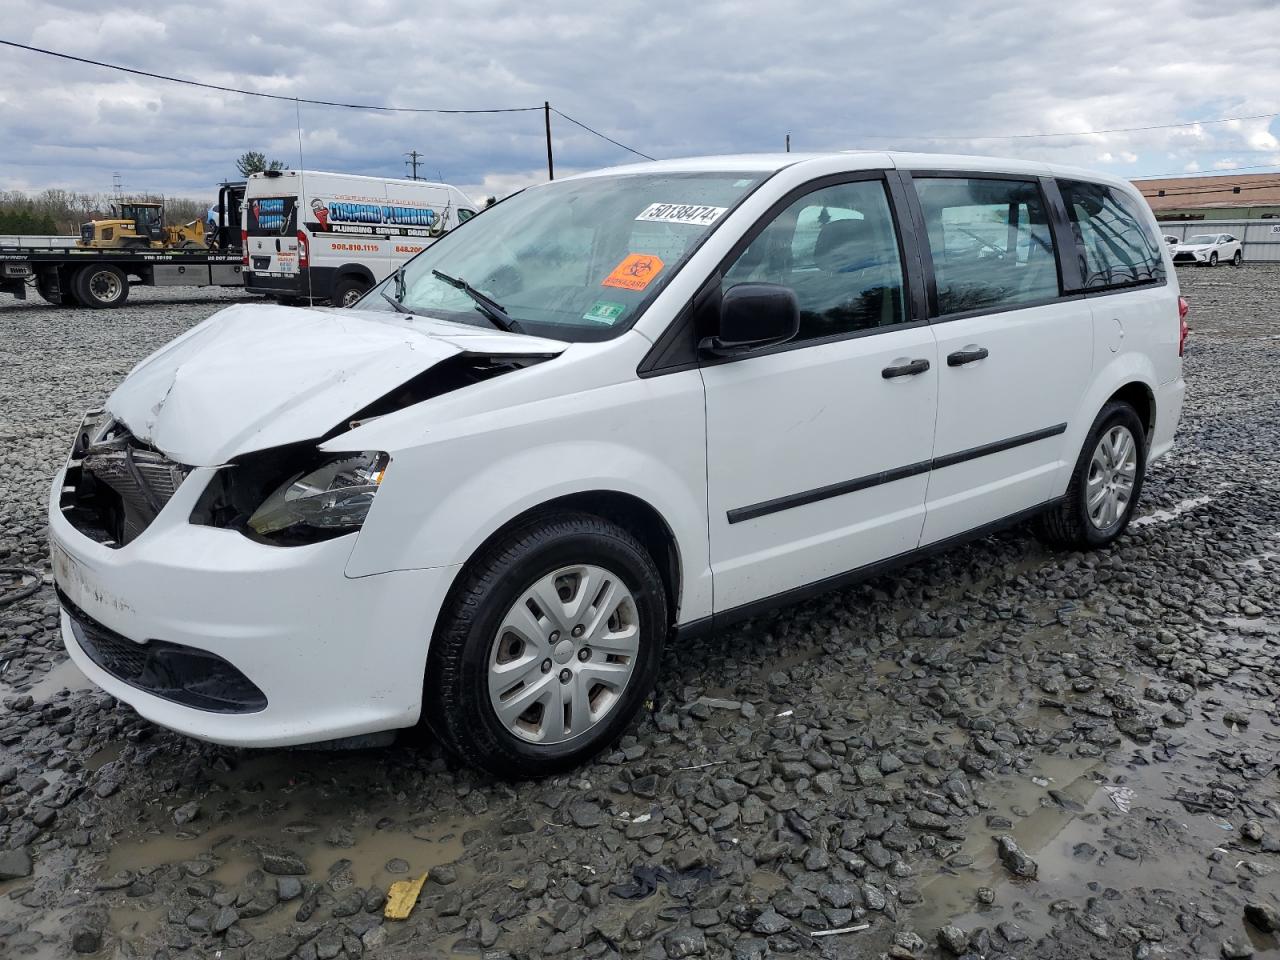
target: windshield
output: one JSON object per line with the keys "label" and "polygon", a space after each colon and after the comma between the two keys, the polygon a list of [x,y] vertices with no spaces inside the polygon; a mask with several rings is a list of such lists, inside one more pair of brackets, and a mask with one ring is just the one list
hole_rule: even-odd
{"label": "windshield", "polygon": [[500,307],[521,332],[570,341],[596,341],[611,338],[630,325],[731,207],[766,177],[765,173],[667,173],[606,176],[552,183],[516,194],[441,238],[405,266],[402,287],[394,274],[374,289],[358,304],[361,309],[392,310],[383,293],[398,299],[411,311],[481,326],[493,325],[493,319],[460,284],[465,283]]}
{"label": "windshield", "polygon": [[1185,241],[1188,244],[1211,244],[1215,243],[1217,239],[1216,235],[1197,235],[1189,238]]}

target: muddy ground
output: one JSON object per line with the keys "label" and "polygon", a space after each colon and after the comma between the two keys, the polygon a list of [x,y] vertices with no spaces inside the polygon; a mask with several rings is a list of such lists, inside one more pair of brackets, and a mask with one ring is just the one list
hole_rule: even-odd
{"label": "muddy ground", "polygon": [[[1052,553],[1021,528],[669,653],[653,706],[615,752],[568,778],[511,786],[457,768],[423,737],[368,752],[242,751],[203,745],[161,730],[81,681],[62,653],[43,537],[46,486],[84,409],[98,403],[133,362],[231,299],[208,291],[186,300],[139,289],[127,309],[98,313],[5,303],[0,313],[0,566],[35,566],[45,583],[35,595],[0,608],[0,956],[296,958],[569,957],[1216,957],[1279,956],[1280,819],[1280,268],[1181,271],[1194,329],[1187,360],[1189,395],[1178,449],[1151,471],[1137,523],[1114,548],[1092,555]],[[381,906],[389,883],[425,871],[431,875],[411,920],[383,921]],[[0,577],[0,595],[20,583]]]}

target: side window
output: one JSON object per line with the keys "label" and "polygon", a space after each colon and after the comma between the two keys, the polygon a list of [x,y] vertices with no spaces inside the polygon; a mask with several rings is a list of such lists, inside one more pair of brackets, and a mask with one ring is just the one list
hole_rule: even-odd
{"label": "side window", "polygon": [[1057,262],[1045,204],[1037,182],[971,178],[916,178],[914,182],[927,229],[941,315],[1052,299],[1060,294]]}
{"label": "side window", "polygon": [[905,322],[907,316],[903,271],[895,226],[883,181],[867,180],[821,188],[799,199],[774,218],[725,272],[722,289],[746,282],[767,282],[786,286],[795,291],[800,306],[801,324],[797,340],[807,340]]}
{"label": "side window", "polygon": [[1079,250],[1080,268],[1085,288],[1109,287],[1163,280],[1165,273],[1162,251],[1143,214],[1133,199],[1122,191],[1101,184],[1060,180],[1059,185]]}

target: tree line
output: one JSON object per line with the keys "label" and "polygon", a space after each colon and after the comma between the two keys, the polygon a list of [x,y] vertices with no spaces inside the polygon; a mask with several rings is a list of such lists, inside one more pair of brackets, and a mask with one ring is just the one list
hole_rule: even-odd
{"label": "tree line", "polygon": [[[107,218],[112,215],[112,204],[118,202],[112,194],[79,192],[56,188],[51,188],[32,194],[16,190],[0,190],[0,235],[78,235],[81,224],[90,220]],[[194,220],[204,220],[209,203],[203,200],[165,197],[164,202],[166,224],[184,224]],[[158,197],[137,196],[128,199],[162,199]]]}

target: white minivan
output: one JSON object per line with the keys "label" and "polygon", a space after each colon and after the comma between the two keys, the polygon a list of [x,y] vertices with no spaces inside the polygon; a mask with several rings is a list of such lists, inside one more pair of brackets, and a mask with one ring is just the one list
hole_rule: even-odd
{"label": "white minivan", "polygon": [[460,757],[500,776],[561,772],[606,747],[626,729],[653,687],[664,647],[1026,519],[1064,549],[1103,548],[1123,532],[1137,506],[1147,464],[1170,449],[1182,407],[1185,304],[1153,216],[1133,186],[1109,176],[1037,163],[956,156],[854,153],[706,158],[635,165],[568,178],[522,191],[447,234],[347,311],[239,305],[221,311],[139,364],[78,432],[49,502],[54,571],[69,654],[93,681],[155,722],[213,742],[262,747],[354,738],[425,722]]}
{"label": "white minivan", "polygon": [[250,174],[241,210],[242,270],[246,290],[290,302],[329,301],[345,308],[359,299],[369,288],[431,244],[439,236],[477,213],[474,203],[459,190],[447,184],[312,171],[284,170]]}

